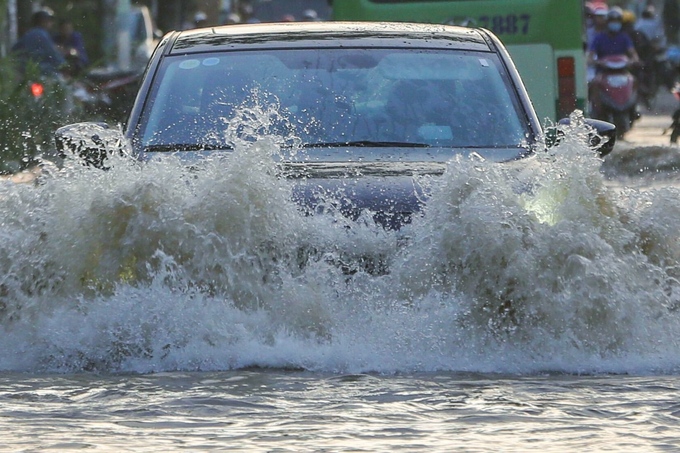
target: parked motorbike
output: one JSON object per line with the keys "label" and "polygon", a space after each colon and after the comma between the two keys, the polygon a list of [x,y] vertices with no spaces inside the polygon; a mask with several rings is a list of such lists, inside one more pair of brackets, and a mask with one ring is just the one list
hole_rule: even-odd
{"label": "parked motorbike", "polygon": [[126,71],[113,68],[97,68],[85,71],[71,54],[66,57],[67,64],[58,75],[50,79],[41,78],[28,81],[28,90],[36,102],[40,101],[46,93],[52,90],[59,89],[64,101],[65,114],[84,116],[91,120],[99,120],[113,123],[126,121],[138,90],[142,75],[142,71]]}
{"label": "parked motorbike", "polygon": [[[52,77],[35,77],[21,83],[25,86],[26,91],[33,100],[32,106],[38,106],[39,109],[48,108],[54,111],[58,111],[61,117],[72,115],[75,111],[73,92],[73,86],[64,78],[60,76]],[[48,97],[51,100],[47,101]]]}
{"label": "parked motorbike", "polygon": [[83,106],[87,114],[109,122],[121,122],[125,121],[137,93],[142,74],[138,71],[125,71],[113,69],[95,69],[85,73],[74,85],[74,95]]}
{"label": "parked motorbike", "polygon": [[617,55],[604,58],[598,61],[598,72],[591,84],[592,116],[598,119],[612,123],[616,126],[618,138],[623,138],[624,134],[630,130],[634,121],[638,118],[637,105],[637,81],[630,71],[630,61],[625,55]]}

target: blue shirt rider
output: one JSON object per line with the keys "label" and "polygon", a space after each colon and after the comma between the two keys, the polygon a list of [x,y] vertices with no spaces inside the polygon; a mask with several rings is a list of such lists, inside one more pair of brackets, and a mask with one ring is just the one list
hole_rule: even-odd
{"label": "blue shirt rider", "polygon": [[82,34],[74,30],[72,21],[68,19],[62,19],[59,24],[59,31],[53,38],[54,42],[61,51],[63,55],[65,55],[75,59],[78,65],[78,69],[82,69],[88,66],[89,62]]}
{"label": "blue shirt rider", "polygon": [[12,48],[12,52],[18,56],[21,71],[24,72],[28,61],[32,61],[36,63],[43,75],[57,75],[60,69],[65,63],[65,59],[55,45],[50,34],[50,31],[54,23],[54,16],[50,9],[44,8],[33,14],[32,19],[32,26],[16,43]]}
{"label": "blue shirt rider", "polygon": [[639,59],[632,40],[629,35],[622,31],[623,21],[623,11],[618,7],[614,7],[609,10],[607,21],[607,30],[596,35],[592,42],[588,51],[587,59],[589,65],[598,66],[598,61],[606,57],[616,55],[624,55],[628,57],[631,64],[637,63]]}

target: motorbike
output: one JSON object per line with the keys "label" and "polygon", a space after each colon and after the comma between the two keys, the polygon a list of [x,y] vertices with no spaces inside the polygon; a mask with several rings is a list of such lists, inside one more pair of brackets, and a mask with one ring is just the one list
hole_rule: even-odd
{"label": "motorbike", "polygon": [[634,74],[638,82],[638,94],[640,103],[644,105],[648,110],[652,110],[659,88],[664,87],[670,90],[673,86],[674,82],[674,76],[672,68],[672,62],[669,57],[669,50],[656,40],[651,42],[642,49],[638,50],[641,59],[640,66]]}
{"label": "motorbike", "polygon": [[75,60],[67,56],[67,65],[58,75],[50,79],[42,78],[28,81],[28,91],[35,101],[39,103],[49,92],[59,89],[64,100],[64,114],[70,114],[83,115],[93,120],[97,120],[120,123],[125,121],[136,96],[142,75],[142,71],[127,71],[114,68],[96,68],[86,71],[77,65]]}
{"label": "motorbike", "polygon": [[623,138],[624,134],[630,130],[634,122],[639,116],[637,109],[637,82],[630,70],[630,62],[627,56],[617,55],[604,58],[598,61],[598,72],[591,84],[592,117],[612,123],[616,126],[618,138]]}
{"label": "motorbike", "polygon": [[142,73],[138,71],[125,71],[105,68],[91,70],[78,79],[75,85],[74,95],[80,101],[88,115],[112,122],[121,122],[125,121],[137,93]]}

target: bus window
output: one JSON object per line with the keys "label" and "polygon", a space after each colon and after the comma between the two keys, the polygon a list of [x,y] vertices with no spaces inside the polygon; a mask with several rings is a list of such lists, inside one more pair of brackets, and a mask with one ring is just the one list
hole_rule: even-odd
{"label": "bus window", "polygon": [[576,108],[585,110],[587,103],[586,64],[583,49],[583,0],[369,0],[343,0],[333,2],[333,20],[419,22],[469,26],[489,29],[502,41],[511,55],[528,91],[540,119],[560,120]]}
{"label": "bus window", "polygon": [[290,16],[297,21],[308,20],[304,17],[306,11],[313,11],[316,15],[316,20],[328,20],[330,17],[330,8],[328,0],[253,0],[249,3],[253,8],[253,17],[262,22],[277,22],[282,20],[286,16]]}

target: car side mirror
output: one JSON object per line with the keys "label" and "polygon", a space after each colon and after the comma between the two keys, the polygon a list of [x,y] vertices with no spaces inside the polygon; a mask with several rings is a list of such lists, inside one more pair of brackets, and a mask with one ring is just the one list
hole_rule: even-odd
{"label": "car side mirror", "polygon": [[86,122],[69,125],[59,128],[55,133],[55,143],[59,154],[63,157],[71,155],[81,160],[84,165],[105,169],[105,162],[108,157],[115,153],[123,154],[126,150],[123,132],[116,128],[111,128],[105,123]]}
{"label": "car side mirror", "polygon": [[[598,151],[599,154],[602,158],[612,152],[615,145],[617,136],[616,131],[616,127],[614,124],[600,120],[589,118],[582,119],[591,129],[588,135],[589,139],[589,145]],[[570,118],[563,118],[557,123],[560,125],[569,125],[571,122]],[[553,137],[553,145],[554,145],[560,142],[559,131],[556,137]]]}

